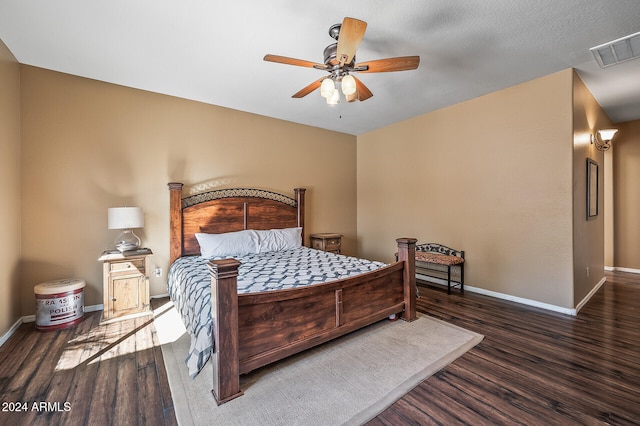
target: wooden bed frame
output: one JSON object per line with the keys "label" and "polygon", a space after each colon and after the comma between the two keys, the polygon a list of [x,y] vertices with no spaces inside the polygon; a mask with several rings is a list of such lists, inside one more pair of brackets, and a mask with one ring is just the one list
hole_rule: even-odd
{"label": "wooden bed frame", "polygon": [[[398,262],[368,273],[340,280],[299,288],[237,295],[238,260],[232,259],[211,261],[209,265],[212,275],[212,308],[214,351],[212,355],[213,371],[213,394],[218,405],[242,395],[239,376],[286,357],[328,341],[396,314],[406,321],[416,320],[415,250],[416,238],[398,238]],[[295,189],[296,199],[279,194],[255,189],[239,189],[217,190],[182,198],[182,183],[169,183],[170,195],[170,254],[171,264],[180,256],[198,255],[200,249],[194,233],[219,233],[250,229],[267,229],[304,227],[304,188]]]}

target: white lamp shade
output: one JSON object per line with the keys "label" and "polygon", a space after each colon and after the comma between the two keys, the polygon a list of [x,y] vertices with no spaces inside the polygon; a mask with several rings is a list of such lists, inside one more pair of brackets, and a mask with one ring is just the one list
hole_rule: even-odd
{"label": "white lamp shade", "polygon": [[617,132],[619,130],[615,129],[603,129],[598,131],[601,140],[606,141],[610,141]]}
{"label": "white lamp shade", "polygon": [[117,208],[108,208],[108,229],[123,229],[140,228],[144,227],[144,220],[143,209],[139,207],[117,207]]}

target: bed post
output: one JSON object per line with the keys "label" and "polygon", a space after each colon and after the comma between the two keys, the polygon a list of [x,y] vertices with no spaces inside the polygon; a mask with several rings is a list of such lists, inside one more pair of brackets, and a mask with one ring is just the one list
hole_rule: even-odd
{"label": "bed post", "polygon": [[168,184],[170,192],[170,264],[172,264],[176,259],[182,255],[183,242],[182,239],[182,190],[183,184],[173,182]]}
{"label": "bed post", "polygon": [[222,404],[242,395],[239,382],[239,333],[237,284],[238,268],[241,262],[231,259],[215,260],[208,263],[210,269],[212,273],[212,285],[211,304],[213,352],[212,356],[213,366],[213,386],[212,393],[218,405]]}
{"label": "bed post", "polygon": [[297,217],[298,227],[302,227],[302,243],[304,246],[304,227],[305,207],[305,203],[304,201],[306,188],[295,188],[294,190],[296,195],[297,207]]}
{"label": "bed post", "polygon": [[413,238],[397,238],[398,252],[398,260],[404,262],[403,278],[404,296],[405,308],[401,316],[404,321],[411,321],[417,319],[416,308],[416,294],[417,296],[416,283],[415,256],[415,248],[417,239]]}

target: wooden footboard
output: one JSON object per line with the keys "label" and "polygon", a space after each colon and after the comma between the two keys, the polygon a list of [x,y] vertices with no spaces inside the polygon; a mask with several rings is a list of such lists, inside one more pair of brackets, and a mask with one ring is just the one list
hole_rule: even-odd
{"label": "wooden footboard", "polygon": [[306,287],[261,293],[237,294],[237,277],[239,262],[231,259],[210,262],[212,273],[212,310],[214,343],[213,394],[217,403],[221,404],[242,395],[239,383],[239,375],[253,370],[366,326],[397,313],[406,321],[416,320],[415,253],[415,238],[399,238],[398,243],[398,262],[375,271],[345,279]]}

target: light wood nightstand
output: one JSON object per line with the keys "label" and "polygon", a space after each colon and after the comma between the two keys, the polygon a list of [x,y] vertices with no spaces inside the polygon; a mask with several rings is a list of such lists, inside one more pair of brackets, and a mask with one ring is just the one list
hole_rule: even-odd
{"label": "light wood nightstand", "polygon": [[315,249],[321,250],[338,254],[342,253],[341,252],[341,242],[342,234],[328,233],[319,233],[310,235],[311,247]]}
{"label": "light wood nightstand", "polygon": [[102,322],[137,315],[142,315],[150,312],[149,293],[149,274],[151,250],[147,249],[122,253],[104,252],[99,260],[103,262],[103,313]]}

